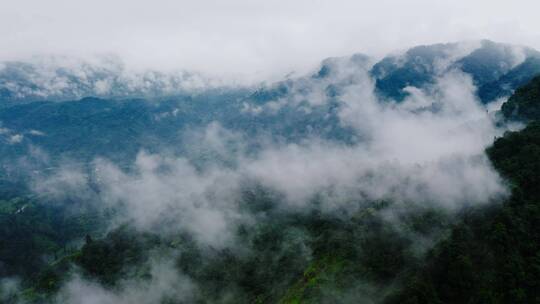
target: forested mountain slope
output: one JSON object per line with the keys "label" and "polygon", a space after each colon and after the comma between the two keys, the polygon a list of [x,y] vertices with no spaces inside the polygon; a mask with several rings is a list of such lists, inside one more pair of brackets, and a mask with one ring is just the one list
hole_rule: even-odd
{"label": "forested mountain slope", "polygon": [[[416,47],[376,62],[364,55],[325,59],[316,73],[256,88],[220,88],[197,92],[163,90],[163,82],[177,88],[184,78],[173,81],[161,74],[128,79],[112,70],[88,69],[86,82],[80,84],[72,69],[53,69],[55,77],[63,79],[65,86],[56,87],[57,79],[39,86],[30,82],[42,74],[38,68],[20,63],[9,64],[0,75],[4,106],[0,107],[0,279],[0,301],[6,303],[109,303],[534,303],[540,301],[540,237],[537,228],[540,218],[540,87],[538,51],[483,40],[470,48],[458,43]],[[499,113],[492,113],[484,103],[512,94]],[[119,94],[94,94],[105,78]],[[524,125],[522,130],[501,133],[515,123]],[[144,88],[129,86],[142,79],[151,79]]]}

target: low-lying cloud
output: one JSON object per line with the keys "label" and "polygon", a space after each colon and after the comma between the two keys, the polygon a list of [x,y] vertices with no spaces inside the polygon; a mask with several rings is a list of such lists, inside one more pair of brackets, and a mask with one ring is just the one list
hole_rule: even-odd
{"label": "low-lying cloud", "polygon": [[[351,215],[368,203],[381,200],[390,201],[402,212],[407,204],[440,208],[451,213],[465,206],[487,204],[504,198],[507,193],[505,185],[483,152],[503,130],[497,128],[492,113],[478,101],[472,79],[462,72],[453,70],[441,74],[432,85],[422,89],[408,86],[409,96],[401,102],[380,99],[375,92],[374,81],[369,75],[369,62],[352,71],[338,69],[324,79],[314,77],[301,79],[303,83],[279,100],[280,107],[301,108],[307,113],[331,102],[337,103],[336,115],[341,127],[351,129],[356,139],[349,143],[310,135],[294,142],[284,141],[274,137],[270,130],[259,137],[250,137],[242,130],[227,129],[219,122],[214,122],[201,129],[182,130],[186,147],[184,154],[140,152],[132,165],[126,168],[100,157],[86,167],[66,161],[51,176],[45,175],[34,179],[33,188],[40,195],[54,199],[84,200],[120,211],[111,224],[111,229],[127,222],[137,229],[167,235],[187,232],[201,248],[234,248],[238,244],[237,233],[239,227],[254,227],[260,217],[271,215],[252,212],[242,204],[243,192],[251,187],[261,187],[274,195],[273,206],[283,212],[300,212],[312,210],[315,200],[319,209],[327,215],[347,213]],[[164,261],[152,265],[151,280],[128,279],[117,288],[110,289],[76,276],[62,287],[57,299],[61,303],[153,303],[167,298],[190,300],[198,287]],[[246,111],[244,115],[275,115],[276,109],[262,104],[256,112]],[[327,85],[339,85],[339,93],[335,96],[325,95]],[[35,161],[47,163],[48,158],[38,149],[34,149]],[[313,103],[308,100],[314,94],[318,95]]]}
{"label": "low-lying cloud", "polygon": [[[359,139],[354,143],[340,143],[311,136],[297,142],[285,143],[268,138],[261,139],[257,152],[250,151],[248,142],[259,139],[248,138],[242,131],[225,129],[217,121],[203,129],[185,132],[186,142],[190,146],[185,155],[140,153],[131,169],[123,169],[105,159],[99,159],[94,162],[92,175],[82,174],[82,169],[70,171],[63,167],[53,176],[35,184],[35,189],[39,192],[58,196],[64,193],[96,193],[100,200],[110,206],[122,206],[125,211],[122,220],[129,220],[144,229],[160,226],[164,222],[173,222],[166,227],[192,233],[201,243],[219,247],[226,246],[234,237],[235,226],[253,221],[252,216],[240,210],[241,192],[249,185],[260,185],[280,195],[279,207],[300,210],[316,198],[324,198],[323,209],[330,211],[350,207],[351,202],[382,200],[428,204],[455,211],[464,206],[488,203],[506,195],[504,184],[485,156],[484,150],[501,131],[497,129],[488,111],[477,99],[472,79],[459,71],[451,71],[439,77],[433,85],[425,89],[405,88],[411,94],[402,102],[381,101],[375,93],[373,80],[369,77],[367,68],[358,70],[341,89],[337,114],[341,124],[353,130]],[[314,104],[287,99],[282,99],[300,107],[316,107],[328,101],[326,96]],[[345,79],[341,74],[323,82],[311,77],[312,85],[324,85]],[[197,161],[203,153],[208,156],[204,162]]]}
{"label": "low-lying cloud", "polygon": [[126,304],[137,303],[144,304],[161,303],[164,301],[179,299],[188,302],[192,297],[196,287],[189,278],[181,275],[175,270],[174,261],[152,261],[150,265],[149,280],[127,279],[120,283],[118,288],[112,289],[105,288],[98,283],[85,280],[77,275],[66,284],[55,298],[55,303],[100,304]]}

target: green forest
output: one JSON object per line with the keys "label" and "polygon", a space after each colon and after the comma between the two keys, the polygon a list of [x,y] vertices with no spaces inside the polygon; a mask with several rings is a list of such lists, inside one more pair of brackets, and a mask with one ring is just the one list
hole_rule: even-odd
{"label": "green forest", "polygon": [[[501,114],[506,121],[526,121],[526,127],[519,131],[509,132],[496,139],[486,152],[493,166],[505,180],[511,193],[505,201],[482,206],[471,205],[452,215],[443,209],[422,206],[411,202],[405,206],[407,211],[397,212],[398,224],[389,224],[382,215],[395,203],[391,201],[375,201],[368,204],[358,202],[358,211],[353,214],[328,214],[320,211],[316,199],[309,210],[283,213],[274,203],[280,197],[264,188],[247,189],[238,203],[248,212],[265,215],[252,227],[240,226],[235,233],[239,245],[235,248],[200,248],[188,233],[165,235],[139,230],[127,223],[103,234],[99,226],[114,214],[115,210],[86,210],[83,214],[42,202],[38,198],[6,195],[0,203],[0,271],[3,276],[19,275],[21,288],[16,291],[2,290],[1,299],[6,303],[52,303],[60,287],[76,274],[112,290],[120,288],[126,278],[148,281],[152,280],[151,263],[156,256],[172,259],[174,268],[189,277],[199,288],[185,301],[197,303],[451,303],[540,303],[540,297],[540,125],[540,76],[519,89],[503,106]],[[172,298],[163,303],[185,303]]]}

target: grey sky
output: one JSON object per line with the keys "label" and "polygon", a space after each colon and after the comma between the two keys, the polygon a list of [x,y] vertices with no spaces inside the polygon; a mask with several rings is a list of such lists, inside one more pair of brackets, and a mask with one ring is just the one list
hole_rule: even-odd
{"label": "grey sky", "polygon": [[130,65],[138,67],[167,68],[180,68],[218,75],[247,76],[260,79],[272,76],[282,76],[293,70],[303,72],[315,66],[322,58],[360,52],[378,56],[387,52],[418,44],[487,38],[498,41],[529,45],[540,49],[540,20],[537,15],[540,10],[540,2],[536,0],[503,1],[499,0],[413,0],[409,1],[391,0],[364,1],[342,0],[323,1],[319,0],[231,0],[227,1],[207,0],[176,1],[168,0],[103,0],[85,1],[63,0],[0,0],[0,60],[19,59],[38,54],[56,54],[82,56],[106,53],[117,54]]}

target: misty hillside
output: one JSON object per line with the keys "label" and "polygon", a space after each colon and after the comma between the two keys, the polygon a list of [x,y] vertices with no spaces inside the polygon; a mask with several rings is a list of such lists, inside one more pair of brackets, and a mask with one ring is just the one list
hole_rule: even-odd
{"label": "misty hillside", "polygon": [[458,69],[471,75],[478,90],[478,97],[485,103],[493,101],[498,98],[507,96],[518,87],[526,83],[539,72],[540,64],[540,53],[533,49],[502,44],[485,40],[478,42],[479,46],[472,42],[466,43],[456,43],[414,47],[401,54],[384,58],[373,67],[372,72],[376,79],[377,89],[384,95],[401,101],[407,94],[402,90],[408,86],[423,87],[433,82],[435,77],[449,69]]}
{"label": "misty hillside", "polygon": [[[411,95],[409,88],[421,89],[430,94],[435,94],[437,79],[456,71],[462,71],[471,77],[478,97],[484,104],[501,97],[508,97],[513,90],[527,82],[540,71],[540,53],[528,48],[485,41],[414,47],[401,54],[389,56],[375,63],[365,55],[326,59],[314,75],[291,79],[254,89],[225,87],[204,91],[185,88],[175,76],[153,72],[152,76],[131,74],[115,59],[95,66],[77,61],[70,65],[60,59],[36,63],[8,62],[3,65],[0,84],[4,93],[1,98],[0,119],[3,131],[0,138],[5,143],[0,152],[4,156],[19,155],[31,145],[45,148],[51,155],[91,159],[97,156],[105,156],[119,161],[133,157],[141,149],[155,150],[162,146],[171,146],[181,141],[182,131],[199,127],[215,122],[228,129],[246,131],[253,137],[268,132],[285,140],[296,142],[314,135],[329,139],[350,143],[361,139],[361,134],[354,134],[340,122],[339,112],[345,107],[340,99],[345,92],[354,86],[367,85],[366,72],[373,77],[377,94],[384,98],[394,99],[398,102]],[[101,82],[107,82],[108,91],[97,88]],[[185,147],[179,143],[176,148],[180,153]]]}
{"label": "misty hillside", "polygon": [[325,59],[312,73],[256,86],[232,85],[189,72],[131,71],[116,58],[91,63],[63,58],[1,63],[0,73],[0,302],[7,303],[392,303],[536,303],[540,301],[540,235],[537,228],[540,216],[540,52],[530,48],[485,40],[418,46],[377,59],[361,54]]}

